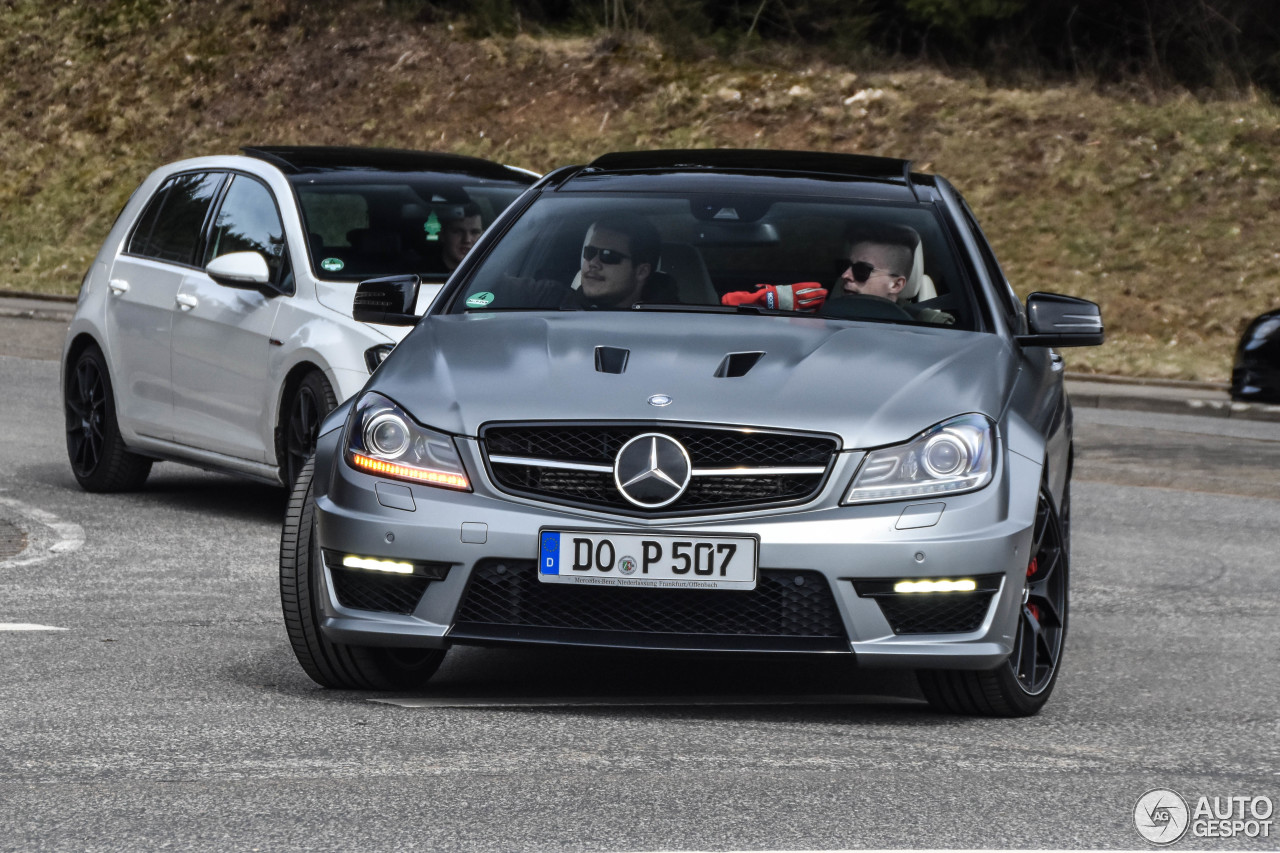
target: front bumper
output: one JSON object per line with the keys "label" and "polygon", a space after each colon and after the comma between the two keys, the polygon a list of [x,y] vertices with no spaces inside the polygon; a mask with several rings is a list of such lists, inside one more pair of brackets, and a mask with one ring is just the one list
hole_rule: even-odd
{"label": "front bumper", "polygon": [[[1042,472],[1039,464],[1006,450],[993,483],[978,492],[945,498],[839,507],[840,498],[860,460],[860,454],[843,454],[820,496],[806,506],[692,519],[639,520],[555,506],[502,494],[486,479],[475,442],[459,442],[469,471],[476,473],[472,493],[388,481],[354,470],[341,460],[335,430],[323,439],[317,457],[316,536],[321,550],[396,560],[429,561],[444,577],[424,584],[420,597],[398,612],[358,609],[335,589],[335,569],[325,566],[321,584],[322,631],[334,642],[353,645],[444,647],[457,643],[528,643],[714,651],[853,653],[861,664],[913,668],[988,669],[1002,663],[1012,650]],[[525,573],[506,596],[561,595],[560,585],[537,584],[535,577],[539,530],[545,526],[627,532],[682,531],[759,537],[760,575],[829,588],[835,628],[820,641],[713,628],[698,633],[620,625],[613,631],[600,621],[538,625],[505,616],[458,619],[477,610],[463,606],[471,588],[506,572]],[[867,592],[866,580],[982,577],[990,590],[962,632],[919,632],[919,621],[891,622],[892,613]],[[686,609],[700,612],[744,591],[696,591],[704,597]],[[583,607],[594,612],[613,603],[607,596],[631,590],[593,589]],[[559,610],[576,606],[558,599]],[[734,609],[746,598],[727,601]],[[777,607],[794,607],[789,597]]]}

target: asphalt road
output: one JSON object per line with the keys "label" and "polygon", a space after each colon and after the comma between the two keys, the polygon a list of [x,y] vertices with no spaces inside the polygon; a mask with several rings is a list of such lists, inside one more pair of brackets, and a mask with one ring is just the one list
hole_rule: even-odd
{"label": "asphalt road", "polygon": [[[821,850],[841,848],[1143,848],[1132,818],[1136,800],[1151,788],[1169,788],[1187,797],[1265,796],[1280,803],[1280,425],[1095,409],[1079,413],[1071,635],[1058,691],[1040,717],[1000,721],[937,716],[920,702],[910,679],[825,661],[810,664],[454,649],[429,693],[414,697],[328,692],[312,685],[292,657],[280,619],[275,571],[284,492],[169,464],[158,464],[145,491],[130,495],[87,495],[77,488],[64,459],[56,366],[57,340],[33,321],[0,319],[0,624],[0,782],[0,850]],[[1277,849],[1276,833],[1269,838],[1185,839],[1173,848]]]}

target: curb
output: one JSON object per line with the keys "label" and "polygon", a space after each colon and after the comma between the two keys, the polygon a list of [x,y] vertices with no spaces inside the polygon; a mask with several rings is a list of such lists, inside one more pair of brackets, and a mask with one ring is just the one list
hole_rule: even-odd
{"label": "curb", "polygon": [[67,323],[71,320],[73,315],[72,311],[43,310],[30,308],[11,308],[4,306],[0,306],[0,317],[28,319]]}
{"label": "curb", "polygon": [[0,289],[0,317],[30,319],[69,323],[73,317],[77,302],[77,297],[23,292]]}
{"label": "curb", "polygon": [[1217,395],[1173,396],[1162,396],[1128,393],[1118,385],[1114,391],[1080,387],[1078,383],[1068,380],[1067,387],[1072,405],[1076,408],[1098,408],[1223,418],[1280,423],[1280,405],[1237,402],[1230,399],[1224,391]]}

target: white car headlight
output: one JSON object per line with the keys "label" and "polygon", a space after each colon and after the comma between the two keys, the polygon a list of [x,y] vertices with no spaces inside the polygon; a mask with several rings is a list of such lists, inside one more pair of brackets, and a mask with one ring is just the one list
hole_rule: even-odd
{"label": "white car headlight", "polygon": [[394,403],[375,393],[367,393],[357,402],[347,437],[345,460],[353,467],[371,474],[434,486],[469,491],[469,480],[452,437],[419,425]]}
{"label": "white car headlight", "polygon": [[869,452],[862,462],[844,499],[845,504],[898,500],[953,494],[977,490],[987,485],[993,477],[996,437],[994,425],[982,415],[968,414],[935,425],[904,444]]}

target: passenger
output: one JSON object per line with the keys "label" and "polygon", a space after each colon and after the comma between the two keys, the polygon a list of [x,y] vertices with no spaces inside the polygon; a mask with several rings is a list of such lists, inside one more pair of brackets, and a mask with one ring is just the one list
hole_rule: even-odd
{"label": "passenger", "polygon": [[837,263],[840,273],[834,288],[841,293],[878,297],[896,302],[898,295],[903,289],[911,272],[914,248],[903,243],[868,240],[858,240],[852,244],[847,254],[841,257]]}
{"label": "passenger", "polygon": [[833,301],[843,296],[875,297],[891,302],[915,320],[942,325],[955,323],[952,314],[905,300],[903,291],[912,275],[912,268],[920,238],[914,230],[904,227],[885,227],[865,231],[852,238],[847,252],[838,259],[836,264],[838,276],[833,288]]}
{"label": "passenger", "polygon": [[442,228],[440,236],[440,258],[443,266],[449,272],[453,272],[475,244],[484,231],[480,208],[476,203],[470,202],[450,210],[452,216],[442,219]]}

